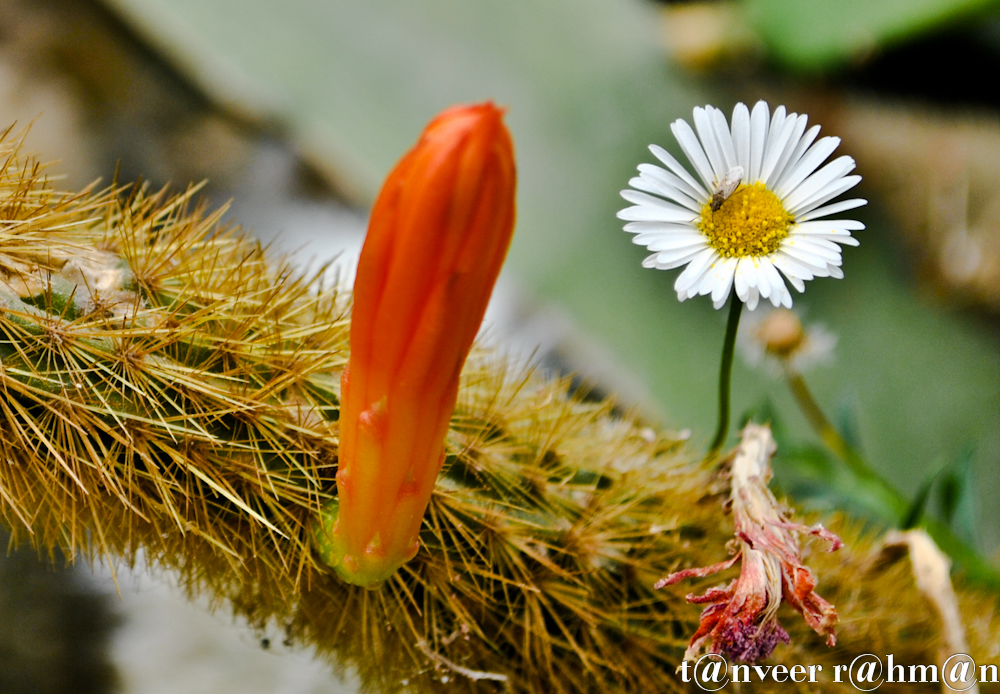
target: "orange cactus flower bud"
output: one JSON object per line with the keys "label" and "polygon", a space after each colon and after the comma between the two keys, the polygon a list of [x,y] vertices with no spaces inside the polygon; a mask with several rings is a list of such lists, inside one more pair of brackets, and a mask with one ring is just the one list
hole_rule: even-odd
{"label": "orange cactus flower bud", "polygon": [[348,364],[342,376],[338,486],[338,500],[330,505],[316,534],[321,556],[347,582],[374,588],[417,554],[419,529],[445,454],[445,439],[456,402],[461,371],[477,333],[510,242],[514,225],[516,176],[511,137],[502,121],[503,111],[491,103],[447,109],[427,126],[415,147],[403,157],[387,179],[373,209],[355,283]]}

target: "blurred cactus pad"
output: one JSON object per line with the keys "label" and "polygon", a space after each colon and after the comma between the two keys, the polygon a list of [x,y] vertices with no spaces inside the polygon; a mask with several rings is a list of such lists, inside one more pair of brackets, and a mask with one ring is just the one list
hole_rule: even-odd
{"label": "blurred cactus pad", "polygon": [[[55,191],[40,168],[9,138],[3,146],[0,188],[0,514],[17,542],[91,559],[106,556],[178,569],[186,586],[260,625],[277,622],[295,642],[312,645],[338,668],[356,671],[370,692],[670,692],[690,689],[674,674],[700,615],[683,597],[733,577],[726,575],[654,592],[653,582],[673,571],[722,561],[733,538],[732,519],[723,511],[729,482],[681,441],[619,414],[607,403],[586,402],[569,395],[567,382],[513,369],[497,354],[475,353],[467,365],[447,442],[448,456],[425,518],[418,555],[375,591],[348,586],[320,561],[312,539],[323,506],[336,496],[339,381],[346,360],[349,295],[289,266],[191,202],[193,192],[174,197],[129,187],[74,194]],[[817,577],[817,591],[838,607],[838,646],[830,648],[787,606],[778,615],[792,639],[773,653],[775,662],[834,665],[866,652],[894,654],[897,663],[936,663],[943,631],[914,584],[907,561],[885,561],[877,535],[842,517],[824,519],[848,546],[833,555],[805,542],[805,560]],[[997,595],[973,590],[958,578],[959,599],[972,654],[982,662],[996,662],[1000,648]],[[809,691],[840,691],[830,676]]]}

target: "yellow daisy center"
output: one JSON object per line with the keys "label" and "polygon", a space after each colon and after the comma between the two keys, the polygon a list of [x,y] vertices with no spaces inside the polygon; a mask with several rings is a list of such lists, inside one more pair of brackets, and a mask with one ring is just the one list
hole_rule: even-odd
{"label": "yellow daisy center", "polygon": [[784,208],[778,197],[761,183],[749,185],[743,184],[714,212],[709,201],[703,206],[697,226],[708,239],[708,243],[723,257],[765,256],[776,251],[783,239],[788,236],[788,229],[795,219]]}

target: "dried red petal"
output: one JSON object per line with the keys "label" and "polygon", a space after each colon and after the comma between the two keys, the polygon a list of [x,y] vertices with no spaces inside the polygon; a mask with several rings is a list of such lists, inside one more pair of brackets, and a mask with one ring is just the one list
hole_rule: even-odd
{"label": "dried red petal", "polygon": [[753,663],[769,656],[779,642],[789,643],[788,634],[777,621],[777,611],[783,599],[801,613],[809,626],[826,638],[829,646],[836,644],[834,628],[838,618],[834,607],[814,592],[816,582],[810,570],[803,565],[798,542],[793,533],[811,534],[828,540],[833,552],[843,544],[839,538],[819,525],[811,527],[789,523],[767,486],[771,471],[769,461],[775,450],[768,428],[749,425],[743,432],[743,441],[733,463],[733,484],[730,498],[734,519],[735,534],[741,545],[741,551],[730,559],[708,567],[688,569],[674,573],[654,584],[657,589],[689,578],[706,576],[728,568],[741,559],[741,574],[724,589],[712,587],[703,596],[689,595],[686,600],[694,604],[710,604],[702,612],[699,626],[685,654],[685,659],[695,659],[705,642],[711,639],[711,652],[719,653],[732,660]]}

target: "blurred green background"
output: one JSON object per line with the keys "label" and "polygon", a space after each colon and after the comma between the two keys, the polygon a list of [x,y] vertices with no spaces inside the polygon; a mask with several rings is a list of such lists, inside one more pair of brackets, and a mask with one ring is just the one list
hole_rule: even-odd
{"label": "blurred green background", "polygon": [[[247,228],[268,240],[283,231],[306,258],[324,254],[343,237],[351,245],[383,177],[433,115],[452,103],[491,99],[507,107],[519,162],[519,222],[505,277],[521,313],[563,317],[574,328],[549,338],[550,365],[582,373],[589,382],[666,427],[691,430],[695,449],[707,444],[714,425],[717,371],[725,318],[705,297],[678,304],[672,286],[677,273],[641,269],[644,250],[631,244],[614,213],[624,205],[618,194],[655,142],[678,152],[668,125],[706,102],[730,112],[735,101],[784,103],[845,140],[837,154],[852,154],[865,180],[857,190],[872,203],[856,213],[869,227],[844,254],[845,280],[817,279],[794,301],[797,311],[840,336],[834,363],[806,374],[818,400],[855,440],[874,466],[911,498],[938,470],[971,454],[974,476],[962,502],[974,521],[959,529],[995,560],[1000,539],[1000,172],[1000,96],[993,85],[1000,63],[1000,5],[988,0],[750,0],[742,2],[657,3],[646,0],[487,0],[459,3],[448,0],[92,0],[0,1],[0,92],[11,120],[38,118],[32,139],[48,158],[64,158],[71,186],[114,171],[179,185],[208,176],[215,201],[230,197]],[[733,411],[766,408],[782,422],[783,444],[792,450],[817,442],[781,382],[736,360]],[[779,483],[804,493],[801,503],[838,504],[843,498],[803,484],[793,455],[779,468]]]}

